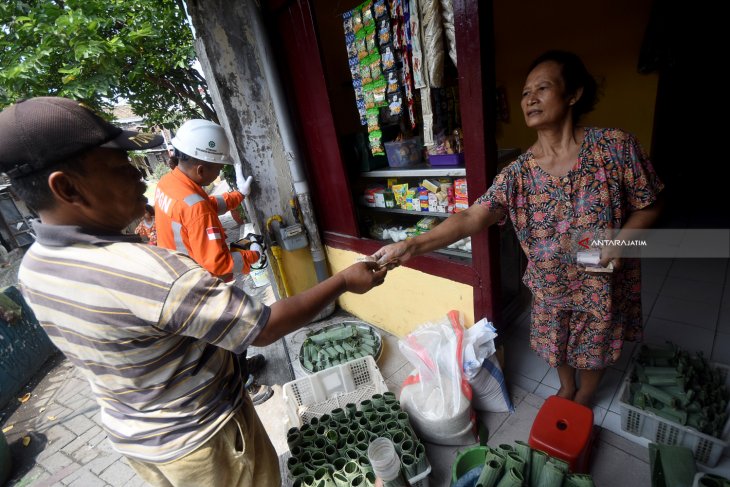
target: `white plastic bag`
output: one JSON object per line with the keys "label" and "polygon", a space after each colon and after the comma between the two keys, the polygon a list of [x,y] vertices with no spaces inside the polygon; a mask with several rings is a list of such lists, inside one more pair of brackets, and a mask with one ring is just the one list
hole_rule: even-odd
{"label": "white plastic bag", "polygon": [[412,424],[421,439],[442,445],[462,445],[474,442],[473,425],[473,417],[471,407],[471,388],[463,373],[463,340],[464,336],[463,319],[457,311],[451,311],[445,320],[421,326],[398,343],[403,354],[416,369],[404,383],[400,398],[401,405],[409,414]]}
{"label": "white plastic bag", "polygon": [[493,354],[483,361],[482,366],[474,377],[469,380],[473,390],[472,404],[474,408],[479,411],[496,412],[514,412],[514,407],[511,401],[503,373],[495,354]]}
{"label": "white plastic bag", "polygon": [[492,324],[485,318],[478,322],[464,332],[463,368],[466,378],[471,381],[480,371],[484,360],[495,353],[496,349],[494,344],[494,340],[497,336],[496,330]]}

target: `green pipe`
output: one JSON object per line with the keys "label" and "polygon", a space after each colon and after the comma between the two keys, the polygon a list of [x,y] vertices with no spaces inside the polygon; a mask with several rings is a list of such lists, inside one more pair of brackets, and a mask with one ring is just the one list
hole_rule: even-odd
{"label": "green pipe", "polygon": [[525,465],[526,465],[523,459],[519,455],[516,451],[508,452],[504,467],[506,471],[511,471],[509,470],[514,469],[520,473],[524,478]]}
{"label": "green pipe", "polygon": [[515,443],[515,451],[520,457],[523,460],[524,464],[523,476],[525,477],[525,482],[528,486],[530,484],[531,466],[531,454],[532,450],[528,443],[520,440],[516,440]]}
{"label": "green pipe", "polygon": [[476,487],[494,487],[501,475],[502,470],[502,466],[497,460],[493,460],[485,464],[478,478],[476,483]]}
{"label": "green pipe", "polygon": [[562,487],[594,487],[594,483],[591,475],[583,474],[568,474],[565,480]]}
{"label": "green pipe", "polygon": [[548,460],[543,467],[539,478],[536,487],[561,487],[565,475],[561,468],[560,468]]}
{"label": "green pipe", "polygon": [[407,478],[411,478],[415,477],[418,473],[418,463],[416,459],[413,455],[409,454],[403,454],[401,457],[401,462],[404,470],[406,474]]}
{"label": "green pipe", "polygon": [[376,409],[385,405],[385,401],[383,395],[381,394],[374,394],[371,399]]}
{"label": "green pipe", "polygon": [[569,473],[569,463],[561,459],[559,459],[555,457],[549,457],[547,463],[553,465],[565,474]]}
{"label": "green pipe", "polygon": [[[519,471],[514,468],[508,470],[502,477],[496,487],[521,487],[524,481],[524,477]],[[560,487],[559,485],[556,487]]]}

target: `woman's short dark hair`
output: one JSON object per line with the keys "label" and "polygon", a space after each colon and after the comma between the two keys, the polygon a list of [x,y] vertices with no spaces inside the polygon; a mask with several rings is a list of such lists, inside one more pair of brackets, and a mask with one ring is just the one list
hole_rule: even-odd
{"label": "woman's short dark hair", "polygon": [[561,66],[561,74],[565,84],[567,95],[573,95],[582,87],[583,93],[573,106],[572,114],[574,123],[577,123],[582,116],[592,111],[598,100],[598,86],[593,76],[589,73],[581,59],[575,54],[571,52],[559,50],[550,50],[537,57],[530,65],[528,70],[528,74],[541,63],[552,61]]}
{"label": "woman's short dark hair", "polygon": [[31,208],[36,212],[50,209],[54,207],[55,201],[52,193],[48,184],[48,178],[54,172],[59,171],[73,173],[79,175],[83,174],[81,163],[81,156],[77,156],[53,164],[43,169],[21,177],[11,179],[11,187],[22,200]]}
{"label": "woman's short dark hair", "polygon": [[148,204],[146,204],[145,207],[145,211],[151,215],[153,216],[155,215],[155,211],[154,207]]}

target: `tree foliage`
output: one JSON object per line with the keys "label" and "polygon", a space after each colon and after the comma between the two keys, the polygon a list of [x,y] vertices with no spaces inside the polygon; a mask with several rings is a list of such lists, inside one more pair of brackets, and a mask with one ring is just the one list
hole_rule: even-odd
{"label": "tree foliage", "polygon": [[101,111],[108,112],[112,105],[121,98],[127,99],[136,114],[145,117],[150,124],[171,127],[188,118],[204,118],[217,121],[205,81],[193,66],[196,59],[192,34],[180,0],[3,0],[0,5],[0,108],[23,98],[38,96],[64,96],[80,100]]}

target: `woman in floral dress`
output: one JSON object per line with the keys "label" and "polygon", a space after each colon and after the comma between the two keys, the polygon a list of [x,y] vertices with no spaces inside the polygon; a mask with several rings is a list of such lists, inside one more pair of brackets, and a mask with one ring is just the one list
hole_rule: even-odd
{"label": "woman in floral dress", "polygon": [[526,152],[497,175],[493,184],[468,210],[454,215],[426,234],[381,248],[374,256],[381,262],[403,262],[413,256],[432,251],[510,218],[528,262],[523,280],[533,293],[530,339],[531,348],[557,370],[561,385],[558,395],[589,406],[605,369],[619,359],[624,340],[637,341],[642,339],[640,265],[638,259],[620,259],[619,247],[604,247],[601,251],[600,266],[614,266],[614,272],[589,272],[576,262],[577,251],[583,249],[577,242],[603,235],[603,231],[616,231],[615,240],[629,235],[632,230],[650,228],[658,217],[660,206],[658,199],[663,186],[635,137],[619,129],[590,128],[577,125],[580,118],[592,110],[597,100],[596,82],[576,55],[561,51],[549,51],[532,62],[522,93],[521,105],[527,126],[536,130],[538,139]]}
{"label": "woman in floral dress", "polygon": [[145,212],[143,217],[139,224],[135,229],[135,233],[141,237],[143,241],[147,241],[151,245],[157,245],[157,235],[155,221],[155,213],[154,209],[155,208],[148,204],[145,207]]}

